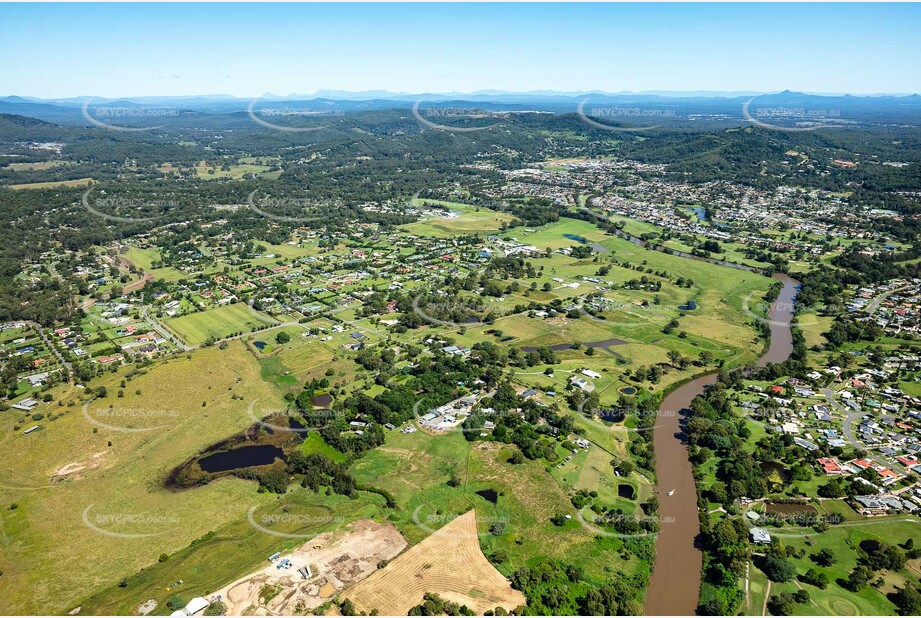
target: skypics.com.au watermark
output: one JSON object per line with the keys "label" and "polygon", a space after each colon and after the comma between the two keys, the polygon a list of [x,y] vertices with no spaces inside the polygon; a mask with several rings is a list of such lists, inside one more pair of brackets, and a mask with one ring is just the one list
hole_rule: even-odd
{"label": "skypics.com.au watermark", "polygon": [[[471,395],[457,401],[433,408],[423,404],[421,400],[416,402],[413,407],[413,415],[417,424],[427,429],[441,433],[455,432],[479,434],[493,430],[499,420],[505,417],[516,415],[515,411],[482,410],[472,411],[480,401]],[[475,423],[467,423],[470,418],[480,419]],[[452,403],[461,407],[452,407]]]}
{"label": "skypics.com.au watermark", "polygon": [[334,525],[340,524],[345,521],[343,517],[327,513],[323,514],[311,513],[300,513],[292,511],[256,516],[256,512],[259,507],[255,505],[247,511],[247,520],[250,525],[260,532],[280,538],[304,540],[316,537],[319,532],[289,532],[285,530],[295,530],[307,528],[318,530]]}
{"label": "skypics.com.au watermark", "polygon": [[180,414],[174,410],[162,410],[111,406],[107,408],[99,408],[90,412],[88,403],[82,406],[82,412],[85,419],[97,427],[111,431],[122,432],[146,432],[164,429],[174,425]]}
{"label": "skypics.com.au watermark", "polygon": [[577,518],[580,524],[587,530],[598,536],[627,539],[632,538],[654,538],[663,525],[671,525],[675,522],[675,518],[670,516],[656,515],[640,516],[615,512],[598,514],[594,513],[588,505],[577,512]]}
{"label": "skypics.com.au watermark", "polygon": [[90,514],[95,504],[91,504],[84,509],[81,517],[82,523],[87,527],[97,533],[112,537],[130,539],[139,539],[160,535],[179,524],[179,517],[169,515],[148,513],[110,512]]}
{"label": "skypics.com.au watermark", "polygon": [[[308,119],[322,118],[329,119],[343,117],[346,113],[342,110],[318,110],[314,109],[282,106],[282,107],[262,107],[257,115],[255,107],[260,98],[251,101],[247,108],[248,117],[257,125],[277,131],[291,133],[308,133],[315,132],[330,128],[333,124],[329,123],[316,126],[294,126],[286,124],[278,124],[278,120],[282,118]],[[267,118],[272,119],[271,123]]]}
{"label": "skypics.com.au watermark", "polygon": [[[752,98],[743,103],[742,114],[745,119],[758,127],[775,130],[791,132],[800,132],[813,131],[818,129],[839,128],[845,126],[840,122],[841,114],[841,109],[813,109],[800,107],[770,106],[756,107],[752,114],[751,106],[756,98]],[[830,125],[829,121],[838,122]]]}
{"label": "skypics.com.au watermark", "polygon": [[491,123],[481,126],[458,126],[444,123],[453,120],[478,121],[485,117],[492,117],[496,115],[485,110],[476,108],[451,106],[438,107],[434,106],[420,109],[423,99],[418,99],[412,107],[412,113],[416,120],[426,127],[442,131],[454,133],[471,133],[486,130],[498,126],[499,123]]}
{"label": "skypics.com.au watermark", "polygon": [[[99,191],[97,196],[90,198],[95,189],[89,188],[82,196],[81,201],[85,210],[98,217],[111,221],[123,223],[152,222],[163,218],[163,211],[178,207],[178,202],[174,200],[147,199],[109,195],[103,191]],[[152,212],[157,214],[152,216]]]}
{"label": "skypics.com.au watermark", "polygon": [[261,416],[256,414],[255,408],[258,402],[252,402],[247,409],[247,413],[256,425],[273,432],[289,432],[303,434],[322,429],[330,423],[341,420],[347,420],[352,417],[351,413],[346,411],[323,408],[319,409],[308,409],[296,407],[278,408],[267,410],[260,410]]}
{"label": "skypics.com.au watermark", "polygon": [[[688,304],[675,306],[651,303],[645,304],[635,304],[631,302],[614,301],[603,296],[594,298],[580,299],[574,299],[574,309],[583,316],[606,325],[629,328],[647,326],[652,322],[660,322],[664,325],[668,320],[667,311],[674,311],[690,313],[696,310],[696,303],[692,306]],[[630,321],[610,319],[607,315],[611,313],[617,313],[636,318]]]}
{"label": "skypics.com.au watermark", "polygon": [[462,530],[445,530],[444,528],[457,519],[460,515],[444,513],[423,513],[425,506],[420,504],[412,513],[412,520],[421,528],[430,534],[444,538],[477,538],[506,533],[512,522],[510,517],[503,515],[489,515],[477,513],[476,520],[479,528],[483,526],[487,526],[487,531],[482,533],[477,531],[474,535]]}
{"label": "skypics.com.au watermark", "polygon": [[464,299],[448,299],[428,300],[415,297],[412,302],[412,308],[415,314],[425,321],[432,324],[454,328],[458,328],[477,325],[484,321],[485,317],[480,317],[486,307],[479,301]]}
{"label": "skypics.com.au watermark", "polygon": [[318,204],[314,201],[305,198],[289,197],[279,197],[263,196],[257,202],[256,195],[258,191],[254,190],[247,196],[247,206],[254,212],[263,217],[277,222],[302,224],[320,221],[325,219],[324,215],[300,216],[294,216],[275,214],[275,212],[309,211],[317,208]]}
{"label": "skypics.com.au watermark", "polygon": [[[769,302],[754,298],[754,293],[750,293],[742,299],[742,311],[755,321],[771,326],[784,328],[793,324],[800,326],[813,326],[819,324],[818,316],[834,316],[849,311],[849,307],[842,304],[829,304],[817,303],[809,305],[804,305],[795,300],[791,301],[780,300]],[[771,316],[783,316],[780,320]],[[868,312],[872,315],[872,309]]]}
{"label": "skypics.com.au watermark", "polygon": [[[587,124],[592,127],[608,131],[633,133],[653,130],[663,126],[661,121],[675,118],[677,114],[673,110],[645,109],[635,107],[613,106],[594,106],[586,113],[585,106],[588,101],[588,97],[580,102],[577,108],[577,115]],[[637,127],[626,127],[609,124],[600,120],[614,121],[623,120],[634,122],[638,119],[642,119],[646,123],[651,119],[659,121],[655,124],[646,124]]]}
{"label": "skypics.com.au watermark", "polygon": [[586,419],[606,429],[611,429],[609,424],[617,424],[622,423],[622,429],[628,433],[643,433],[652,432],[659,427],[664,426],[665,420],[679,415],[677,410],[642,409],[635,407],[629,407],[607,406],[596,403],[587,397],[575,404],[576,411]]}
{"label": "skypics.com.au watermark", "polygon": [[176,117],[180,114],[179,110],[167,108],[134,107],[118,106],[98,106],[90,107],[91,99],[87,99],[82,106],[81,111],[84,118],[95,126],[109,130],[121,132],[138,132],[155,130],[162,128],[164,124],[147,127],[129,126],[113,123],[117,120],[132,119],[136,120],[143,119]]}

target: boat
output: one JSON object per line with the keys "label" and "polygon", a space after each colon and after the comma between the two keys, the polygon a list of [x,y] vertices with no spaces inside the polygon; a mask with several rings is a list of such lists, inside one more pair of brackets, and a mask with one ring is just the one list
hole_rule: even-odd
{"label": "boat", "polygon": [[672,496],[675,492],[675,489],[673,489],[667,493],[668,496]]}

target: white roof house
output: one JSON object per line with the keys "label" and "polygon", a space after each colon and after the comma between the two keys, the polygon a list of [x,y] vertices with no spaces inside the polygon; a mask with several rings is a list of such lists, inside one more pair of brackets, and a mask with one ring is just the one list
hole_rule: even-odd
{"label": "white roof house", "polygon": [[209,603],[204,597],[193,597],[186,606],[184,611],[187,616],[192,616],[201,613],[208,607]]}

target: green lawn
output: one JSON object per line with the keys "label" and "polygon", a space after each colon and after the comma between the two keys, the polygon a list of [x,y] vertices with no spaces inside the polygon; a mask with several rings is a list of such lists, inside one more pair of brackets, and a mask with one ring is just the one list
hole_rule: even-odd
{"label": "green lawn", "polygon": [[250,332],[252,328],[270,325],[272,321],[267,317],[255,311],[244,303],[236,303],[221,307],[165,320],[166,325],[177,334],[183,340],[192,345],[199,345],[210,337],[220,339],[239,332]]}
{"label": "green lawn", "polygon": [[485,208],[438,200],[430,200],[414,199],[413,204],[420,207],[424,202],[433,202],[444,206],[450,210],[462,213],[457,218],[426,218],[418,222],[406,225],[402,228],[415,235],[440,238],[445,237],[478,233],[497,233],[503,223],[507,223],[513,219],[511,215],[490,210]]}
{"label": "green lawn", "polygon": [[[125,579],[126,586],[112,586],[83,601],[81,614],[115,615],[135,615],[139,604],[149,598],[159,601],[154,615],[167,615],[166,601],[175,595],[187,602],[193,597],[209,595],[229,583],[259,568],[272,553],[291,549],[301,545],[314,535],[343,528],[356,519],[380,515],[377,504],[381,499],[373,494],[361,494],[358,499],[298,489],[267,503],[263,498],[253,514],[254,521],[276,521],[269,528],[283,534],[297,535],[297,538],[285,538],[260,531],[245,516],[218,529],[172,555],[165,562],[155,562]],[[168,586],[181,580],[183,584],[167,591]]]}
{"label": "green lawn", "polygon": [[[919,572],[919,561],[911,561],[904,571],[885,574],[883,585],[878,589],[871,585],[855,593],[844,588],[837,582],[845,580],[857,563],[857,549],[861,540],[872,539],[900,546],[909,538],[921,539],[921,521],[914,519],[908,522],[904,516],[873,519],[857,518],[838,525],[833,525],[825,532],[816,534],[813,530],[788,527],[769,530],[782,543],[805,550],[806,554],[803,558],[791,559],[800,575],[812,567],[826,574],[831,582],[825,591],[809,584],[799,583],[809,592],[814,603],[797,605],[795,613],[805,615],[895,615],[895,607],[885,596],[907,582],[917,584]],[[819,567],[808,557],[821,549],[830,549],[837,561],[830,567]],[[771,595],[784,591],[795,592],[796,583],[788,582],[782,584],[772,583]],[[760,599],[749,608],[742,608],[746,614],[761,615]],[[841,502],[828,503],[826,510],[841,511]],[[763,575],[753,566],[751,571],[759,575],[752,582],[760,581]],[[879,573],[871,581],[884,574]],[[851,511],[845,504],[844,509]]]}

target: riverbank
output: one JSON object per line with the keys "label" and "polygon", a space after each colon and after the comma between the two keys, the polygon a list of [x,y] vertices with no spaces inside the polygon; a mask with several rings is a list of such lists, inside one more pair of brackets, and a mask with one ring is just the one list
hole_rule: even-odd
{"label": "riverbank", "polygon": [[[718,372],[713,372],[693,379],[676,388],[665,396],[660,406],[654,433],[654,445],[659,498],[660,531],[656,540],[656,557],[646,596],[645,614],[650,615],[694,615],[698,602],[703,556],[696,544],[700,532],[697,491],[683,429],[691,402],[709,386],[716,382]],[[799,282],[785,275],[774,275],[783,286],[773,303],[767,319],[770,331],[768,348],[758,361],[758,367],[787,360],[793,349],[793,340],[790,326],[793,315],[793,306]]]}

